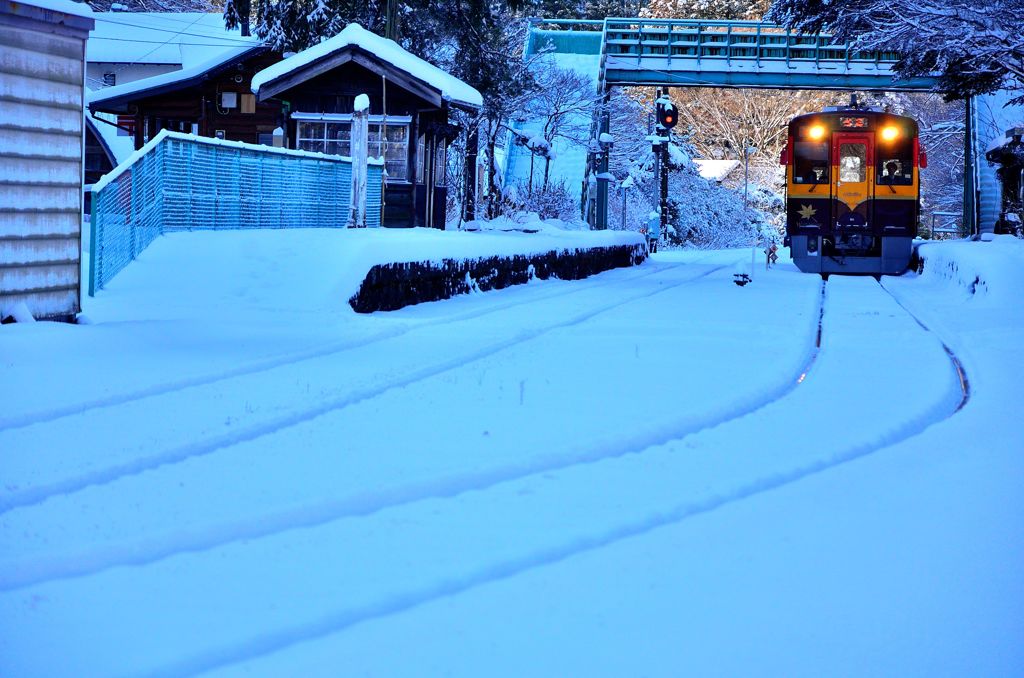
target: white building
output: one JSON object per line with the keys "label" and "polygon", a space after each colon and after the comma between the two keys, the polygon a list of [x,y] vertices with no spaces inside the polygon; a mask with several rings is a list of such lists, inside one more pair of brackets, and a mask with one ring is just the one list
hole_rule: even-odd
{"label": "white building", "polygon": [[93,89],[122,84],[200,64],[233,47],[237,47],[252,39],[242,39],[238,30],[226,31],[221,13],[190,13],[106,12],[93,14],[96,24],[87,46],[87,88]]}

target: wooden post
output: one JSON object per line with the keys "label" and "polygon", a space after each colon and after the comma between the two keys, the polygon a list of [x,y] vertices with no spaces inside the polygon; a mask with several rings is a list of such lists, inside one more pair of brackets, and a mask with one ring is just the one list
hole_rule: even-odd
{"label": "wooden post", "polygon": [[963,229],[968,236],[974,236],[980,233],[977,216],[976,169],[977,158],[976,135],[975,98],[969,95],[965,102],[966,117],[965,122],[963,222]]}
{"label": "wooden post", "polygon": [[366,219],[368,140],[368,128],[369,100],[367,94],[360,94],[355,100],[351,134],[351,179],[350,214],[347,227],[352,228],[365,228],[367,224]]}
{"label": "wooden post", "polygon": [[467,133],[466,159],[464,169],[464,192],[463,213],[465,221],[473,221],[476,217],[476,184],[479,138],[477,127],[473,125]]}

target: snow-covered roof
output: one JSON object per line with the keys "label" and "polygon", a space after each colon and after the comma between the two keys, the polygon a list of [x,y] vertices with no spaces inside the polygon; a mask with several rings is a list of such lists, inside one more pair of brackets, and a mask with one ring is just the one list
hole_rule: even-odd
{"label": "snow-covered roof", "polygon": [[[239,30],[225,30],[222,13],[180,12],[104,12],[92,14],[96,24],[87,44],[87,61],[93,63],[158,64],[178,65],[184,68],[208,61],[228,49],[251,43],[254,39],[241,37]],[[46,0],[56,2],[63,0]]]}
{"label": "snow-covered roof", "polygon": [[703,178],[714,181],[721,181],[732,171],[739,165],[739,161],[732,159],[694,159],[693,161],[696,165],[699,173]]}
{"label": "snow-covered roof", "polygon": [[98,18],[88,5],[82,2],[75,2],[72,0],[21,0],[21,4],[29,5],[43,9],[85,18]]}
{"label": "snow-covered roof", "polygon": [[87,103],[93,105],[120,99],[128,95],[138,95],[144,93],[157,94],[156,90],[174,89],[176,85],[186,86],[188,81],[201,78],[209,72],[224,64],[228,64],[245,56],[248,52],[263,48],[261,43],[254,39],[235,47],[230,48],[207,61],[189,67],[111,87],[93,91],[87,93]]}
{"label": "snow-covered roof", "polygon": [[393,41],[379,36],[365,29],[357,23],[350,24],[336,36],[296,54],[257,73],[252,80],[252,91],[258,94],[261,87],[308,65],[325,58],[349,46],[359,47],[401,71],[439,91],[442,97],[456,103],[475,108],[483,106],[482,95],[474,88],[441,69],[410,53]]}
{"label": "snow-covered roof", "polygon": [[92,129],[109,154],[114,167],[118,166],[134,153],[134,137],[130,135],[120,134],[118,128],[111,124],[107,124],[104,120],[116,124],[116,115],[102,113],[98,113],[93,116],[86,115],[86,125]]}

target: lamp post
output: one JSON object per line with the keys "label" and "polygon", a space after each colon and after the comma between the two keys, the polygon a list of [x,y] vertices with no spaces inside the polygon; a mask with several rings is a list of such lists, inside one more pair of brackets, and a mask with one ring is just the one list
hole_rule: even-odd
{"label": "lamp post", "polygon": [[[743,203],[744,209],[744,218],[749,219],[747,214],[748,208],[749,176],[749,156],[757,152],[757,148],[745,141],[743,149],[744,165],[744,199]],[[758,232],[757,227],[753,228],[752,240],[751,261],[750,274],[752,279],[755,265],[756,251],[758,244]]]}
{"label": "lamp post", "polygon": [[634,180],[632,176],[627,176],[620,184],[620,188],[622,192],[622,204],[621,227],[622,230],[626,230],[627,195],[627,190],[633,187],[634,183]]}
{"label": "lamp post", "polygon": [[749,175],[749,156],[758,152],[758,148],[745,144],[743,149],[744,161],[744,210],[746,210],[748,205]]}

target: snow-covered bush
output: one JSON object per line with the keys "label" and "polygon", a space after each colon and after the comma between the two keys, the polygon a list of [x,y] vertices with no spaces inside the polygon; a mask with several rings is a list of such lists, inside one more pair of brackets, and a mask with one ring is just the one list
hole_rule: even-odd
{"label": "snow-covered bush", "polygon": [[577,198],[570,192],[563,181],[549,183],[543,186],[533,188],[532,192],[527,190],[525,186],[519,185],[516,193],[519,199],[514,203],[516,210],[536,213],[543,219],[557,218],[567,221],[573,220],[579,217],[579,206]]}

